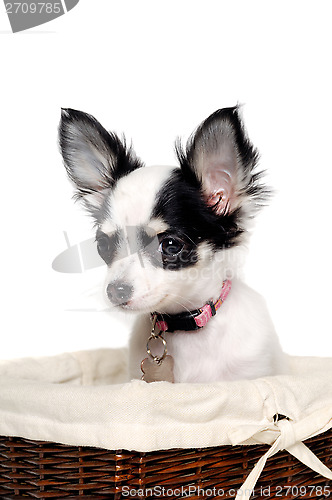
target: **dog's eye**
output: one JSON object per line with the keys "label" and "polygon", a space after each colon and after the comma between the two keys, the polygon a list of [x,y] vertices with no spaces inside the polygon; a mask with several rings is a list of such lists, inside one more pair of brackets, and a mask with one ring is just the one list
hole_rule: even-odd
{"label": "dog's eye", "polygon": [[159,251],[164,255],[168,257],[174,257],[178,255],[182,250],[184,246],[184,243],[180,240],[173,237],[168,236],[163,239],[160,243],[159,247]]}
{"label": "dog's eye", "polygon": [[97,238],[97,249],[99,254],[103,257],[109,250],[109,239],[106,235],[102,235]]}
{"label": "dog's eye", "polygon": [[119,231],[115,231],[115,232],[109,235],[102,232],[98,229],[96,236],[97,250],[100,256],[105,262],[109,267],[115,258],[116,258],[119,247],[121,236]]}

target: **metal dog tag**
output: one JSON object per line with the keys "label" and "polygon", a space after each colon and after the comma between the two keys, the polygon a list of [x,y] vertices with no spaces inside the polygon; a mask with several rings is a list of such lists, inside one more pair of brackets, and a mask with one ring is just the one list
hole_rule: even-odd
{"label": "metal dog tag", "polygon": [[158,362],[148,357],[143,360],[141,364],[141,369],[143,373],[142,379],[148,383],[158,381],[166,381],[174,383],[174,377],[173,373],[174,361],[171,355],[166,355],[162,360]]}
{"label": "metal dog tag", "polygon": [[[174,363],[173,357],[167,354],[167,345],[166,341],[162,335],[163,332],[156,333],[156,324],[157,316],[155,313],[152,317],[152,325],[151,334],[147,340],[146,351],[149,356],[141,361],[141,370],[143,374],[141,378],[148,383],[158,381],[167,381],[173,383],[174,379],[173,371]],[[152,350],[152,344],[154,344],[154,350],[158,347],[157,353],[153,354]]]}

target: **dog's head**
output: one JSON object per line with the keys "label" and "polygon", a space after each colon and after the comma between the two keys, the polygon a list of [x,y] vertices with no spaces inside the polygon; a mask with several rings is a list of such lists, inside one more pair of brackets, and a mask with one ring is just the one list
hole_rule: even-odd
{"label": "dog's head", "polygon": [[81,200],[96,222],[96,238],[98,251],[108,268],[106,291],[111,303],[127,309],[148,312],[156,311],[173,313],[202,306],[202,302],[218,296],[224,279],[232,277],[238,265],[234,250],[243,244],[248,222],[269,192],[260,182],[260,174],[254,172],[259,155],[247,138],[237,107],[218,110],[206,119],[193,134],[184,149],[177,141],[176,150],[180,167],[145,167],[130,147],[113,133],[107,132],[95,118],[85,113],[69,109],[63,110],[60,126],[60,145],[66,169],[77,189],[76,196]]}

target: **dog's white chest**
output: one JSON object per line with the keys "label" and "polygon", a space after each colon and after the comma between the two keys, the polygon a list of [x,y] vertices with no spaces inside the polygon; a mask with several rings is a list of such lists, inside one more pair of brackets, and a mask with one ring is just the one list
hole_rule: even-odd
{"label": "dog's white chest", "polygon": [[[216,316],[212,318],[204,328],[193,332],[176,332],[163,334],[167,344],[167,350],[174,360],[174,381],[186,383],[222,381],[228,381],[240,379],[251,379],[283,372],[284,357],[264,302],[261,296],[242,283],[237,281],[234,285],[231,293]],[[142,359],[146,358],[146,343],[149,336],[151,324],[148,315],[137,324],[132,336],[130,351],[131,376],[135,378],[141,377],[140,366]]]}

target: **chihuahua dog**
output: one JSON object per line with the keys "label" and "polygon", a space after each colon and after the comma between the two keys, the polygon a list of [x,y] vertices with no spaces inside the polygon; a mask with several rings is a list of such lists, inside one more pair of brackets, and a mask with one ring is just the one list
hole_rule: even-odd
{"label": "chihuahua dog", "polygon": [[[198,126],[184,147],[177,140],[176,149],[179,167],[145,166],[123,139],[108,131],[91,115],[70,109],[63,109],[59,132],[61,149],[67,173],[76,187],[76,198],[81,200],[95,221],[97,249],[107,266],[106,294],[113,306],[140,313],[130,340],[129,361],[131,378],[141,378],[141,362],[149,355],[158,366],[171,359],[172,382],[205,382],[255,378],[284,372],[284,356],[263,298],[241,281],[241,265],[252,218],[269,196],[269,191],[261,181],[261,172],[257,172],[258,152],[248,140],[237,106],[216,111]],[[152,352],[151,339],[163,341],[154,343],[157,354]],[[153,334],[157,325],[161,334]],[[152,380],[168,379],[162,375]]]}

